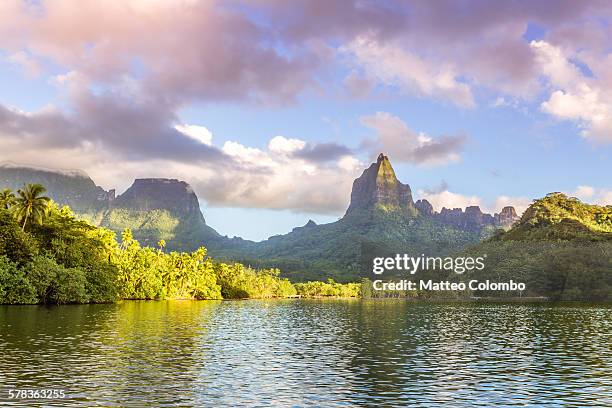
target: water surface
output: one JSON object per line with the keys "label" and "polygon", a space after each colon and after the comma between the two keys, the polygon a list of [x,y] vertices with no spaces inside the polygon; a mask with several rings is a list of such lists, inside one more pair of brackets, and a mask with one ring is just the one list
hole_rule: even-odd
{"label": "water surface", "polygon": [[608,305],[584,305],[437,303],[422,304],[398,300],[382,301],[337,300],[276,300],[224,302],[205,301],[127,302],[109,305],[37,306],[0,306],[0,402],[6,404],[7,389],[65,389],[67,400],[13,401],[14,405],[41,406],[196,406],[277,405],[322,406],[381,405],[391,406],[448,404],[453,406],[568,405],[612,406],[612,307]]}

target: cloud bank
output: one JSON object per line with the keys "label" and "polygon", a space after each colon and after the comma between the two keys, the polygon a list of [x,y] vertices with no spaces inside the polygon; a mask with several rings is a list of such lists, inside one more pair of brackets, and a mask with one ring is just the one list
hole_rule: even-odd
{"label": "cloud bank", "polygon": [[[327,2],[263,0],[252,2],[220,2],[209,0],[128,0],[116,3],[87,0],[0,1],[0,56],[30,77],[43,77],[58,86],[59,99],[38,112],[24,112],[0,100],[0,159],[55,166],[83,168],[107,186],[124,185],[133,176],[168,175],[193,182],[200,196],[214,205],[277,208],[331,213],[343,211],[351,184],[362,165],[356,147],[329,142],[316,143],[286,136],[271,138],[267,146],[252,146],[229,139],[217,144],[206,123],[183,123],[178,112],[192,104],[232,103],[266,107],[299,104],[301,96],[343,93],[354,99],[383,94],[389,97],[411,95],[467,111],[509,100],[535,104],[552,119],[575,122],[585,139],[598,143],[612,143],[612,55],[610,51],[612,6],[609,1],[540,1],[492,2],[488,1],[382,2],[340,0]],[[360,117],[360,123],[372,132],[366,141],[355,140],[355,146],[365,147],[369,154],[383,150],[398,161],[422,165],[442,165],[458,161],[468,139],[464,134],[429,135],[392,113],[379,112]],[[473,203],[476,198],[455,196],[448,192],[437,192],[439,202]]]}

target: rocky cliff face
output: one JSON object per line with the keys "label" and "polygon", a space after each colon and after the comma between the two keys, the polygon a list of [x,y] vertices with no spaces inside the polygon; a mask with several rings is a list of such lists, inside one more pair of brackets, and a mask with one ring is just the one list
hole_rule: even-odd
{"label": "rocky cliff face", "polygon": [[494,218],[492,215],[482,212],[478,206],[467,206],[464,212],[461,208],[448,209],[444,208],[438,213],[433,214],[434,217],[446,224],[451,225],[464,230],[473,231],[477,231],[487,226],[494,226]]}
{"label": "rocky cliff face", "polygon": [[130,188],[129,188],[112,202],[112,208],[121,208],[139,211],[164,210],[188,216],[195,216],[202,217],[197,196],[192,189],[186,182],[175,179],[151,178],[146,179],[136,179]]}
{"label": "rocky cliff face", "polygon": [[145,245],[155,246],[160,239],[164,239],[170,249],[179,250],[193,250],[203,245],[208,246],[211,241],[219,238],[219,234],[212,228],[206,224],[200,209],[198,198],[190,186],[186,182],[175,179],[152,178],[148,179],[138,179],[122,194],[112,201],[109,209],[105,214],[100,224],[120,233],[126,228],[130,228],[133,232],[135,238]]}
{"label": "rocky cliff face", "polygon": [[350,205],[345,216],[357,213],[363,210],[379,209],[385,211],[399,211],[412,216],[419,215],[425,217],[430,217],[444,224],[466,231],[477,232],[486,227],[509,227],[519,219],[513,207],[507,206],[498,214],[493,215],[482,212],[478,206],[469,206],[464,210],[460,208],[442,208],[440,212],[436,212],[431,204],[425,198],[413,202],[410,186],[402,183],[397,179],[388,157],[381,153],[378,157],[377,162],[370,165],[358,179],[354,180]]}
{"label": "rocky cliff face", "polygon": [[505,206],[499,214],[494,214],[495,224],[504,227],[511,227],[515,223],[520,220],[520,218],[515,211],[514,207],[510,206]]}
{"label": "rocky cliff face", "polygon": [[399,182],[392,167],[388,157],[381,153],[378,157],[377,161],[369,166],[360,177],[354,181],[351,196],[351,201],[346,213],[346,215],[362,210],[370,210],[377,209],[385,211],[401,211],[409,213],[416,214],[416,209],[412,197],[410,186]]}
{"label": "rocky cliff face", "polygon": [[431,216],[434,212],[433,206],[425,199],[420,199],[416,201],[415,206],[419,211],[420,214],[424,216]]}
{"label": "rocky cliff face", "polygon": [[501,213],[492,215],[487,213],[483,213],[478,206],[467,206],[464,212],[461,208],[448,209],[443,207],[439,214],[434,212],[430,215],[448,225],[470,231],[477,231],[488,226],[506,228],[511,226],[521,218],[517,216],[514,207],[508,206],[503,208]]}

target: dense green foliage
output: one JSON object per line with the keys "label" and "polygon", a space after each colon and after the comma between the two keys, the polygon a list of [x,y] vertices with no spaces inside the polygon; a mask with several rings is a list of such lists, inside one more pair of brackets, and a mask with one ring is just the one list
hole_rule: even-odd
{"label": "dense green foliage", "polygon": [[[121,299],[208,299],[269,298],[295,296],[298,292],[289,279],[281,278],[279,269],[256,270],[238,263],[215,263],[208,257],[205,247],[191,252],[165,252],[165,240],[160,240],[157,247],[141,246],[129,229],[124,230],[119,243],[115,237],[115,233],[105,228],[96,227],[76,217],[68,207],[60,208],[49,199],[40,197],[40,188],[33,188],[35,198],[41,198],[40,204],[33,206],[42,210],[38,214],[34,208],[27,217],[35,222],[23,222],[23,211],[14,210],[20,204],[9,194],[2,194],[0,205],[0,303],[14,304],[110,302]],[[309,290],[301,294],[305,296],[353,296],[358,290],[354,286],[321,282],[321,288]]]}
{"label": "dense green foliage", "polygon": [[498,282],[506,282],[510,280],[526,283],[526,290],[522,293],[478,292],[471,294],[478,296],[508,296],[512,297],[521,296],[537,297],[542,296],[555,300],[612,300],[612,239],[605,242],[582,242],[575,240],[565,241],[546,241],[492,240],[481,244],[467,252],[471,255],[486,254],[485,268],[481,271],[474,271],[463,276],[453,276],[454,280],[462,280],[477,279],[483,282],[487,279]]}
{"label": "dense green foliage", "polygon": [[297,292],[300,296],[307,297],[341,297],[345,298],[352,297],[360,297],[361,284],[357,283],[351,283],[343,284],[335,282],[332,278],[326,282],[318,281],[313,281],[301,283],[297,283],[294,285]]}
{"label": "dense green foliage", "polygon": [[222,288],[222,294],[224,298],[264,298],[285,297],[295,295],[296,293],[295,287],[286,279],[279,278],[280,272],[278,269],[266,269],[258,271],[238,263],[227,264],[223,263],[217,263],[214,268],[217,278]]}
{"label": "dense green foliage", "polygon": [[[47,198],[40,197],[40,193],[34,197],[41,200],[39,204],[34,205],[27,218],[35,222],[25,221],[25,216],[18,199],[7,209],[4,205],[0,209],[0,303],[42,303],[107,302],[116,300],[118,292],[117,284],[118,268],[109,261],[111,250],[108,243],[114,238],[107,231],[99,230],[85,222],[76,219],[68,207],[60,208]],[[27,186],[26,190],[38,190]]]}
{"label": "dense green foliage", "polygon": [[133,238],[130,230],[126,230],[122,235],[122,242],[111,258],[111,262],[119,268],[119,275],[120,297],[126,299],[221,299],[221,293],[214,274],[211,260],[206,258],[206,250],[202,248],[192,253],[164,252],[163,248],[165,243],[161,241],[158,249],[150,247],[141,247],[138,241]]}
{"label": "dense green foliage", "polygon": [[[550,193],[545,197],[536,201],[526,210],[517,226],[514,229],[514,233],[518,233],[523,239],[528,230],[545,227],[554,226],[562,222],[568,222],[574,225],[580,224],[588,230],[595,232],[612,233],[612,206],[601,206],[586,204],[573,197],[568,197],[561,193]],[[570,222],[575,220],[575,224]],[[510,239],[513,235],[508,236]]]}

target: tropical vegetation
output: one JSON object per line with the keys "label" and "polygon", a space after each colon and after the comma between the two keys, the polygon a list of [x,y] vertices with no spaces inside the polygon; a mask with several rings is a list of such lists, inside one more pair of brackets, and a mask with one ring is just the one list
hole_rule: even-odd
{"label": "tropical vegetation", "polygon": [[[76,217],[68,206],[60,207],[44,195],[44,187],[35,184],[26,186],[15,195],[5,189],[0,196],[0,304],[11,304],[111,302],[122,299],[224,299],[288,297],[297,295],[299,290],[288,280],[281,277],[279,269],[265,269],[257,270],[239,263],[216,263],[208,256],[205,247],[192,252],[165,252],[165,242],[161,239],[155,247],[141,246],[129,229],[125,230],[118,242],[114,232],[105,228],[96,227]],[[355,286],[321,282],[321,286],[311,283],[308,290],[298,294],[304,296],[354,296]]]}

